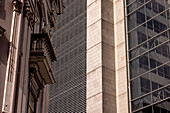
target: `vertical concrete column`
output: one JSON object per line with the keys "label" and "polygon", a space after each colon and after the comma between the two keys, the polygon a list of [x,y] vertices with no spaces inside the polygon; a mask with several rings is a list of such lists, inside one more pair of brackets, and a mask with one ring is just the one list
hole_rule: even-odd
{"label": "vertical concrete column", "polygon": [[116,101],[115,76],[114,72],[115,68],[114,53],[114,43],[113,14],[113,1],[111,0],[87,0],[87,92],[86,90],[87,94],[86,100],[87,104],[86,110],[87,108],[87,113],[115,113],[116,111]]}
{"label": "vertical concrete column", "polygon": [[128,90],[127,85],[128,87],[127,72],[127,67],[126,50],[126,43],[125,36],[126,38],[125,23],[125,19],[124,2],[126,0],[113,0],[114,6],[114,30],[115,48],[115,65],[116,83],[116,99],[117,113],[128,113]]}

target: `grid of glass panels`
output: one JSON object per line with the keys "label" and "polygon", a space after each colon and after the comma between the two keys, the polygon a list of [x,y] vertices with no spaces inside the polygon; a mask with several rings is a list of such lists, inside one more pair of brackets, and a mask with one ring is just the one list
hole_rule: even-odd
{"label": "grid of glass panels", "polygon": [[126,8],[127,30],[128,52],[129,74],[130,93],[130,97],[131,109],[132,113],[170,113],[170,0],[126,0]]}
{"label": "grid of glass panels", "polygon": [[56,82],[55,84],[50,85],[49,94],[49,98],[48,113],[85,113],[86,111],[86,6],[87,0],[63,0],[65,8],[64,9],[64,14],[58,16],[56,22],[55,28],[53,32],[54,36],[53,34],[52,43],[54,48],[57,52],[57,61],[53,63],[53,72]]}

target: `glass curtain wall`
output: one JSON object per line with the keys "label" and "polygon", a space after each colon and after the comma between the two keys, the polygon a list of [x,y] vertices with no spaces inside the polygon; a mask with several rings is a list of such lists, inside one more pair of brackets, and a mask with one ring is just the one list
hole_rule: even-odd
{"label": "glass curtain wall", "polygon": [[128,53],[129,75],[130,95],[131,111],[133,113],[170,113],[170,0],[126,0],[126,9],[127,31]]}
{"label": "glass curtain wall", "polygon": [[57,61],[53,63],[53,72],[56,82],[55,84],[51,85],[50,84],[49,95],[49,100],[48,113],[85,113],[86,111],[86,6],[87,0],[63,0],[63,3],[65,7],[64,10],[64,14],[58,16],[56,23],[55,28],[53,32],[54,34],[52,39],[52,43],[54,48],[57,53]]}

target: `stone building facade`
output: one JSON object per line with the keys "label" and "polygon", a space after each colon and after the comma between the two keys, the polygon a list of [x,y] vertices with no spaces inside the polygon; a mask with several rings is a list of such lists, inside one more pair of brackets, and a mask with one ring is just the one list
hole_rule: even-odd
{"label": "stone building facade", "polygon": [[0,91],[1,89],[0,98],[0,109],[2,113],[47,113],[48,98],[48,84],[52,84],[56,82],[52,73],[52,62],[56,61],[55,53],[52,46],[51,42],[52,30],[56,21],[58,15],[63,13],[63,5],[62,0],[0,0]]}

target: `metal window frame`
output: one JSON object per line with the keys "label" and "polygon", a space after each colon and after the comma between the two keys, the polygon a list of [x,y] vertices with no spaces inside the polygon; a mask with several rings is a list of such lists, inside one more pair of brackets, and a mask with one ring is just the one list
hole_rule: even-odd
{"label": "metal window frame", "polygon": [[[154,92],[170,86],[170,84],[168,84],[162,87],[148,93],[138,97],[134,99],[131,99],[131,90],[130,85],[131,87],[130,83],[131,81],[137,79],[137,78],[142,76],[148,73],[149,73],[154,70],[169,63],[170,63],[170,61],[166,62],[161,65],[150,70],[136,77],[131,79],[130,76],[130,71],[129,62],[146,53],[162,45],[170,41],[170,38],[168,41],[164,42],[161,44],[155,47],[150,49],[142,54],[141,54],[134,58],[130,60],[129,59],[129,52],[134,49],[140,46],[146,42],[147,42],[152,39],[163,33],[168,31],[169,29],[170,31],[170,28],[168,28],[160,33],[159,33],[156,35],[152,37],[148,40],[147,40],[140,44],[130,49],[129,48],[128,43],[129,45],[128,41],[129,42],[128,34],[139,27],[146,23],[154,18],[155,18],[165,12],[169,10],[170,8],[165,9],[165,10],[160,13],[159,13],[143,23],[137,26],[129,31],[128,32],[127,18],[129,14],[128,15],[127,12],[127,7],[134,3],[135,2],[137,1],[135,0],[128,4],[125,3],[128,1],[124,0],[124,4],[125,18],[125,33],[126,49],[126,56],[127,62],[126,60],[127,66],[127,79],[128,81],[127,86],[129,94],[128,95],[129,97],[128,98],[129,104],[128,102],[129,108],[129,113],[133,113],[154,105],[162,102],[168,99],[170,99],[170,97],[168,97],[165,99],[158,101],[146,106],[136,110],[132,111],[131,102],[140,98],[144,96],[146,96],[153,93]],[[136,9],[132,12],[130,14],[131,14],[148,3],[151,1],[151,0],[145,3],[141,6]]]}

